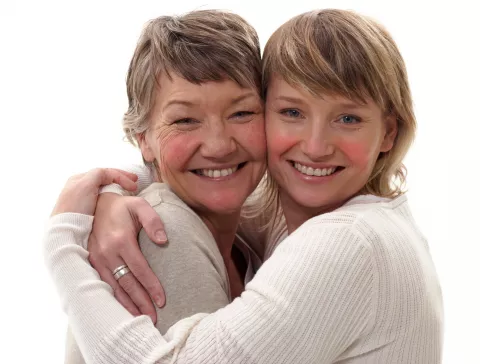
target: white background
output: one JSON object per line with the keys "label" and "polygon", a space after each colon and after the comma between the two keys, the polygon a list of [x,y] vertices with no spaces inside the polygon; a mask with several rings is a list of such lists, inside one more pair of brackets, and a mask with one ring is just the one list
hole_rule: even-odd
{"label": "white background", "polygon": [[353,9],[377,18],[392,32],[406,60],[419,124],[417,140],[407,159],[410,202],[419,224],[429,239],[432,253],[443,288],[446,320],[445,331],[444,364],[480,363],[479,345],[480,315],[479,280],[480,276],[479,197],[478,191],[480,156],[480,79],[478,15],[473,6],[461,1],[440,2],[372,1],[276,1],[269,5],[267,1],[133,1],[126,3],[118,1],[73,2],[27,1],[0,1],[0,119],[3,138],[0,144],[1,172],[2,251],[0,265],[1,363],[62,363],[66,321],[60,302],[44,268],[40,247],[44,225],[59,192],[68,176],[98,166],[116,166],[140,161],[139,152],[122,140],[121,117],[127,106],[124,82],[128,64],[143,23],[153,17],[201,8],[220,8],[235,11],[252,23],[258,31],[263,45],[277,27],[294,15],[320,7],[332,7]]}

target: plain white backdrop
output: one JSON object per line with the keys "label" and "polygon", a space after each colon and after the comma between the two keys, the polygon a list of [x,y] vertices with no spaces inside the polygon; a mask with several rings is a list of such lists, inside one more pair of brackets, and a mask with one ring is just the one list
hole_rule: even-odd
{"label": "plain white backdrop", "polygon": [[140,153],[122,139],[121,118],[127,106],[124,82],[129,61],[144,22],[159,15],[176,14],[200,8],[218,8],[231,10],[243,16],[256,27],[263,45],[274,30],[291,17],[307,10],[331,7],[352,9],[373,17],[383,23],[394,36],[407,63],[419,126],[416,142],[407,158],[409,195],[411,206],[420,226],[428,238],[443,289],[445,310],[444,364],[479,363],[480,290],[480,199],[477,186],[480,180],[480,89],[478,16],[473,2],[343,1],[211,1],[203,0],[181,1],[16,1],[0,0],[0,119],[3,136],[0,146],[2,172],[0,177],[2,242],[0,266],[1,286],[0,310],[1,320],[0,363],[63,363],[66,320],[59,300],[44,267],[41,246],[43,230],[58,193],[69,176],[99,166],[120,166],[131,163],[140,163]]}

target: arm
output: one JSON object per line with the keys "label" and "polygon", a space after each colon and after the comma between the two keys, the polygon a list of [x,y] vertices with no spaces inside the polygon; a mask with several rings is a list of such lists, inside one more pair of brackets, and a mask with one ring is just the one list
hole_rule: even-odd
{"label": "arm", "polygon": [[45,254],[55,282],[66,307],[71,325],[88,362],[107,363],[138,363],[169,362],[174,357],[178,363],[230,363],[243,362],[276,363],[281,359],[287,362],[303,362],[330,363],[369,327],[373,316],[375,271],[370,252],[359,237],[346,226],[317,226],[301,228],[280,245],[239,298],[229,305],[210,315],[200,314],[178,322],[163,337],[146,316],[134,318],[113,298],[109,286],[100,281],[86,259],[87,252],[82,248],[91,226],[91,216],[63,214],[51,218],[45,241]]}
{"label": "arm", "polygon": [[132,173],[138,176],[137,187],[135,191],[130,191],[126,190],[119,185],[115,183],[104,186],[100,189],[100,193],[104,193],[109,192],[124,196],[136,196],[154,182],[154,178],[151,171],[147,166],[143,165],[136,165],[130,165],[126,167],[122,167],[122,171],[123,170],[127,172]]}
{"label": "arm", "polygon": [[[156,307],[156,328],[163,333],[176,322],[199,312],[211,313],[229,303],[229,289],[228,280],[223,261],[215,241],[209,230],[197,215],[192,212],[184,203],[163,185],[157,183],[146,189],[141,195],[153,208],[166,224],[166,230],[170,238],[170,245],[159,245],[151,241],[143,229],[139,235],[139,246],[149,266],[155,275],[162,278],[163,287],[168,297],[166,304],[160,309]],[[69,329],[67,335],[66,358],[68,363],[83,363],[81,351],[78,347],[76,338],[82,340]],[[184,229],[185,224],[190,229]],[[119,280],[124,280],[128,275]]]}

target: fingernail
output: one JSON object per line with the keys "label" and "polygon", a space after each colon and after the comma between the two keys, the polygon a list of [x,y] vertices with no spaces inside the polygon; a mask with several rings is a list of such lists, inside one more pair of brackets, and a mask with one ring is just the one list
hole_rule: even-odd
{"label": "fingernail", "polygon": [[166,232],[164,232],[160,230],[155,233],[155,236],[158,242],[163,243],[167,241],[167,237],[165,233]]}
{"label": "fingernail", "polygon": [[162,296],[156,296],[154,300],[155,300],[156,305],[160,308],[164,306],[164,300]]}

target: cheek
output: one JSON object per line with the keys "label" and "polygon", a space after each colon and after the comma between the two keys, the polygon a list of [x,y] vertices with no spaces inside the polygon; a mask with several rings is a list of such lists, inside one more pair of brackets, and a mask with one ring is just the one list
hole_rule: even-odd
{"label": "cheek", "polygon": [[270,125],[267,124],[267,146],[269,159],[273,161],[275,160],[279,160],[282,154],[286,152],[299,142],[299,138],[293,133],[285,128],[284,129],[280,123],[270,123]]}
{"label": "cheek", "polygon": [[265,126],[262,117],[260,120],[252,121],[248,123],[244,124],[240,124],[234,125],[234,130],[231,132],[235,139],[249,154],[253,156],[258,160],[262,160],[265,158],[266,150]]}
{"label": "cheek", "polygon": [[370,169],[376,160],[375,150],[372,148],[371,143],[361,141],[345,140],[337,143],[337,146],[348,159],[352,165],[360,169]]}
{"label": "cheek", "polygon": [[180,170],[184,169],[194,152],[197,145],[196,138],[193,136],[183,134],[185,135],[168,136],[159,140],[159,154],[157,159],[159,162],[159,166],[162,174],[168,170],[171,171]]}

